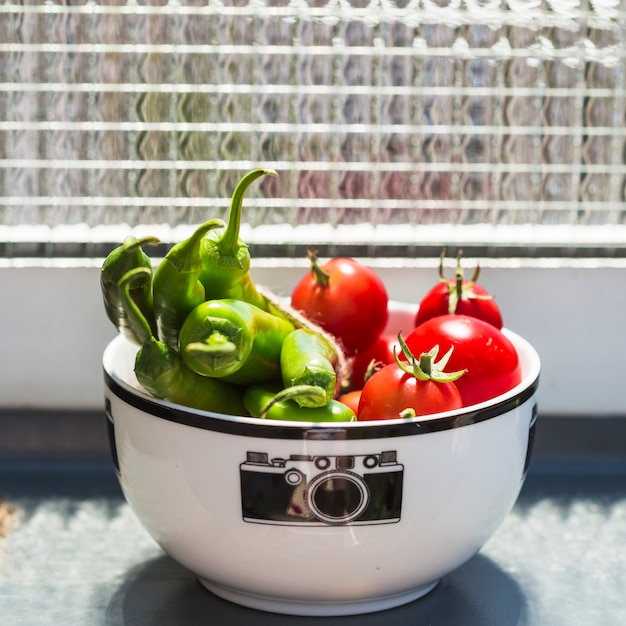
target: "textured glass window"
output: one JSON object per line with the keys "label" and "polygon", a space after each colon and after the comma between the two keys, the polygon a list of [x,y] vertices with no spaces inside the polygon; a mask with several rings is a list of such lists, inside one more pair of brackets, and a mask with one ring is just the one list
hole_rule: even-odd
{"label": "textured glass window", "polygon": [[250,189],[244,211],[244,236],[266,254],[290,255],[305,243],[325,242],[371,254],[405,254],[451,242],[499,251],[571,250],[620,255],[625,217],[624,5],[618,0],[133,0],[5,1],[0,6],[0,245],[5,256],[98,253],[132,228],[154,232],[165,241],[177,240],[177,229],[225,214],[235,182],[248,170],[261,165],[277,169],[278,179],[263,178]]}

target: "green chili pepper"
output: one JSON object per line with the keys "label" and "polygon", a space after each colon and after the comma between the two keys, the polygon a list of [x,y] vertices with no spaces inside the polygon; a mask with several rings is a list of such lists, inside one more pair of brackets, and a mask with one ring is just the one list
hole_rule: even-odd
{"label": "green chili pepper", "polygon": [[235,415],[248,415],[243,403],[241,388],[223,381],[198,375],[186,366],[173,348],[155,338],[147,321],[131,297],[130,289],[133,282],[143,280],[146,268],[137,268],[128,272],[121,280],[119,286],[122,302],[128,316],[139,331],[141,343],[135,362],[135,374],[140,384],[155,397],[198,409]]}
{"label": "green chili pepper", "polygon": [[252,182],[264,175],[277,176],[276,171],[269,169],[255,169],[244,176],[237,185],[233,193],[230,208],[228,224],[224,230],[209,232],[204,238],[201,252],[202,256],[202,270],[199,278],[205,289],[205,299],[237,298],[251,303],[263,308],[264,300],[257,290],[249,274],[250,256],[248,245],[239,238],[243,198],[245,192]]}
{"label": "green chili pepper", "polygon": [[324,406],[310,407],[301,406],[298,400],[307,397],[313,399],[317,397],[318,402],[326,395],[319,387],[301,386],[290,387],[277,392],[269,388],[260,386],[252,386],[245,391],[243,400],[246,408],[253,417],[274,420],[283,420],[313,422],[351,422],[356,421],[356,416],[353,410],[336,400],[332,400]]}
{"label": "green chili pepper", "polygon": [[293,330],[292,324],[249,303],[233,299],[208,300],[192,310],[181,327],[180,336],[180,353],[184,362],[197,373],[241,384],[252,384],[280,378],[280,358],[283,341]]}
{"label": "green chili pepper", "polygon": [[339,356],[333,345],[325,336],[307,328],[298,328],[288,335],[283,342],[280,358],[280,364],[283,383],[285,387],[300,386],[304,385],[318,387],[324,392],[322,396],[301,395],[295,397],[295,402],[304,407],[314,407],[327,405],[334,396],[337,390],[337,376],[336,369],[339,360]]}
{"label": "green chili pepper", "polygon": [[222,220],[211,220],[201,225],[190,237],[172,247],[156,269],[153,281],[153,302],[158,338],[177,351],[180,327],[188,314],[205,299],[205,290],[199,279],[202,266],[200,250],[203,239],[207,233],[224,225]]}
{"label": "green chili pepper", "polygon": [[148,236],[138,239],[133,236],[129,236],[105,258],[101,269],[100,280],[101,289],[105,310],[108,318],[122,334],[135,343],[140,343],[139,332],[130,322],[121,301],[118,282],[130,269],[142,267],[150,271],[141,275],[141,280],[134,281],[130,291],[130,296],[149,323],[153,331],[157,331],[153,311],[152,293],[151,260],[141,247],[145,245],[154,245],[160,242],[157,237]]}

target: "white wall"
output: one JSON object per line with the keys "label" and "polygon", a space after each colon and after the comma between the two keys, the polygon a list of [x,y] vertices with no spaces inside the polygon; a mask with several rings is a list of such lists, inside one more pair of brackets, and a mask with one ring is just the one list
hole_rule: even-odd
{"label": "white wall", "polygon": [[[541,410],[543,414],[610,415],[626,413],[626,261],[486,261],[482,263],[481,283],[496,296],[508,326],[534,344],[542,359]],[[29,263],[3,262],[0,269],[0,408],[38,408],[99,409],[102,405],[101,354],[106,344],[116,333],[103,312],[99,287],[99,261],[38,261]],[[405,262],[383,259],[374,261],[376,269],[386,284],[392,299],[416,302],[437,278],[436,260]],[[284,262],[253,261],[253,277],[258,282],[285,296],[307,269],[306,262],[288,265]],[[465,264],[471,274],[472,260],[467,258]]]}

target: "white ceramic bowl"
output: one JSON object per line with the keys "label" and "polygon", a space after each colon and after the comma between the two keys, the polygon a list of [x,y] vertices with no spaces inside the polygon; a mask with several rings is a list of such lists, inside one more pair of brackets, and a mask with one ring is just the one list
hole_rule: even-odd
{"label": "white ceramic bowl", "polygon": [[[197,575],[202,584],[218,596],[249,607],[295,615],[340,615],[373,612],[407,603],[431,591],[440,579],[477,553],[510,511],[519,494],[529,463],[535,425],[540,362],[534,347],[516,334],[506,331],[519,353],[523,369],[523,383],[498,398],[466,409],[422,418],[382,422],[323,425],[292,422],[270,422],[198,411],[155,399],[141,391],[132,371],[135,348],[120,335],[104,351],[105,395],[113,458],[125,498],[147,531],[170,556]],[[409,328],[415,308],[394,304],[389,329]]]}

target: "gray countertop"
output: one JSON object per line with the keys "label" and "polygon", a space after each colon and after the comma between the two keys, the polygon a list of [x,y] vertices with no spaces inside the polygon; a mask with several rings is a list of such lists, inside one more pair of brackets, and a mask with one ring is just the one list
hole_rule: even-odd
{"label": "gray countertop", "polygon": [[596,455],[596,459],[548,459],[540,447],[515,508],[481,552],[446,578],[428,596],[399,608],[362,616],[335,618],[298,618],[259,612],[231,604],[212,595],[198,584],[192,575],[165,555],[142,528],[121,496],[114,471],[107,459],[0,458],[0,498],[18,508],[16,523],[0,541],[0,625],[97,626],[101,625],[168,626],[206,624],[227,625],[348,624],[392,626],[398,624],[485,626],[531,625],[546,626],[585,625],[622,626],[626,621],[626,463],[619,458]]}

